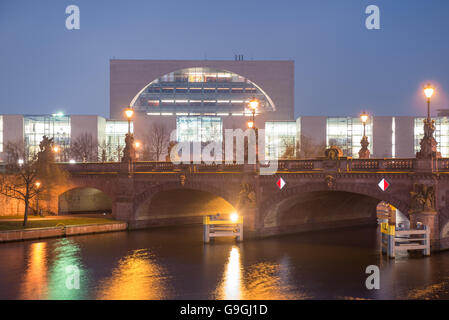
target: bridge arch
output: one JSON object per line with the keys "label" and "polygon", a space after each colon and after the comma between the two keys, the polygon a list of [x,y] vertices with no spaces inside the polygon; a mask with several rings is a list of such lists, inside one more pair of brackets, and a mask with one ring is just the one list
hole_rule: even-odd
{"label": "bridge arch", "polygon": [[112,199],[105,193],[99,189],[91,187],[74,187],[66,190],[58,196],[58,214],[90,213],[108,213],[112,212]]}
{"label": "bridge arch", "polygon": [[[401,211],[408,219],[408,204],[404,201],[390,194],[360,185],[344,183],[338,183],[331,187],[323,182],[315,183],[305,183],[288,187],[287,189],[275,196],[265,200],[260,207],[264,208],[260,215],[261,227],[266,229],[275,228],[282,228],[284,224],[291,224],[304,222],[308,224],[312,227],[314,221],[320,221],[321,214],[321,222],[334,222],[338,226],[338,219],[342,219],[353,220],[354,224],[357,220],[375,221],[377,204],[382,201],[389,203]],[[315,214],[314,211],[314,205],[316,207]],[[287,219],[288,215],[290,215],[290,219]]]}
{"label": "bridge arch", "polygon": [[[187,182],[182,185],[178,182],[170,182],[150,187],[140,194],[136,196],[135,203],[135,216],[136,220],[156,219],[162,219],[166,217],[192,218],[207,214],[221,213],[226,214],[236,211],[236,203],[230,193],[222,189],[215,186],[199,182]],[[190,219],[191,222],[199,222],[200,220]]]}

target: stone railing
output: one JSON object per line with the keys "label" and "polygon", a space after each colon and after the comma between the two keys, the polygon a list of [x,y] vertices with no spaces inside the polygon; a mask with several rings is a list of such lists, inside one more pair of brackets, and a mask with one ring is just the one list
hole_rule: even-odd
{"label": "stone railing", "polygon": [[[60,163],[56,164],[73,173],[120,173],[118,172],[127,173],[131,168],[134,173],[155,172],[177,172],[179,171],[191,173],[208,172],[242,172],[254,170],[254,165],[219,163],[218,164],[192,163],[175,164],[171,162],[149,162],[134,162],[131,167],[126,163],[109,162],[103,163]],[[282,172],[325,171],[356,172],[365,171],[411,171],[416,168],[416,159],[355,159],[348,157],[342,157],[335,160],[323,158],[299,160],[278,160],[278,171]],[[438,171],[449,171],[449,158],[445,159],[438,159],[437,164]],[[268,166],[267,163],[261,163],[260,167]]]}

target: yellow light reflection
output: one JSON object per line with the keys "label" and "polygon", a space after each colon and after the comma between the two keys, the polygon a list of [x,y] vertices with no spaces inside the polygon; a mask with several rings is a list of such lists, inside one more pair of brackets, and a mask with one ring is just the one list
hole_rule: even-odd
{"label": "yellow light reflection", "polygon": [[214,299],[235,300],[243,299],[246,300],[259,300],[304,299],[308,298],[305,294],[296,290],[294,286],[290,283],[289,268],[283,260],[279,263],[273,262],[262,262],[243,268],[241,261],[240,248],[234,245],[230,251],[223,278],[213,296]]}
{"label": "yellow light reflection", "polygon": [[240,252],[238,247],[235,246],[231,249],[226,267],[224,279],[222,285],[222,298],[226,300],[237,300],[241,299],[242,290],[241,277],[241,271]]}
{"label": "yellow light reflection", "polygon": [[33,243],[30,247],[30,251],[29,251],[27,268],[25,272],[23,284],[21,287],[20,299],[45,299],[47,292],[47,262],[46,258],[47,250],[47,243],[43,242]]}
{"label": "yellow light reflection", "polygon": [[113,271],[111,276],[100,283],[97,299],[114,300],[160,300],[166,298],[166,291],[164,285],[165,276],[159,266],[154,263],[151,255],[145,248],[134,252],[120,260],[118,265]]}

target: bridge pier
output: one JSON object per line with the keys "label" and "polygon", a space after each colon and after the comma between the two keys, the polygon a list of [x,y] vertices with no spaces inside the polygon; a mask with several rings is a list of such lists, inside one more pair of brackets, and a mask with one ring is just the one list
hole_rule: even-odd
{"label": "bridge pier", "polygon": [[431,251],[438,251],[440,248],[440,232],[438,214],[436,211],[430,211],[426,212],[416,212],[410,214],[410,229],[416,229],[418,223],[420,223],[427,226],[430,230],[431,247]]}
{"label": "bridge pier", "polygon": [[243,226],[244,234],[245,238],[253,238],[257,236],[259,230],[259,226],[257,222],[258,211],[259,211],[257,207],[252,205],[250,206],[246,206],[239,208],[239,213],[243,218]]}

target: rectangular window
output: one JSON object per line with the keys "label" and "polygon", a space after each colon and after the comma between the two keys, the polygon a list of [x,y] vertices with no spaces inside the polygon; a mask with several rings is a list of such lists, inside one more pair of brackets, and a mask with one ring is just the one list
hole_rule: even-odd
{"label": "rectangular window", "polygon": [[[327,147],[336,146],[342,150],[344,156],[358,158],[358,153],[361,148],[361,142],[363,135],[363,124],[359,118],[343,117],[327,118]],[[366,125],[366,135],[370,144],[368,148],[372,154],[373,143],[372,138],[372,120],[370,119]]]}
{"label": "rectangular window", "polygon": [[222,125],[222,121],[220,117],[192,117],[177,117],[177,140],[180,142],[199,142],[222,141],[222,133],[223,129]]}
{"label": "rectangular window", "polygon": [[265,153],[267,159],[290,159],[295,157],[296,153],[296,141],[297,133],[296,122],[290,121],[278,121],[274,122],[265,122]]}
{"label": "rectangular window", "polygon": [[54,115],[32,116],[24,115],[24,134],[25,150],[28,157],[33,157],[39,150],[39,145],[43,138],[43,136],[47,136],[49,138],[53,138],[54,144],[58,146],[61,150],[59,157],[59,160],[66,161],[67,153],[63,151],[68,149],[71,141],[70,138],[71,128],[69,116],[56,114]]}

